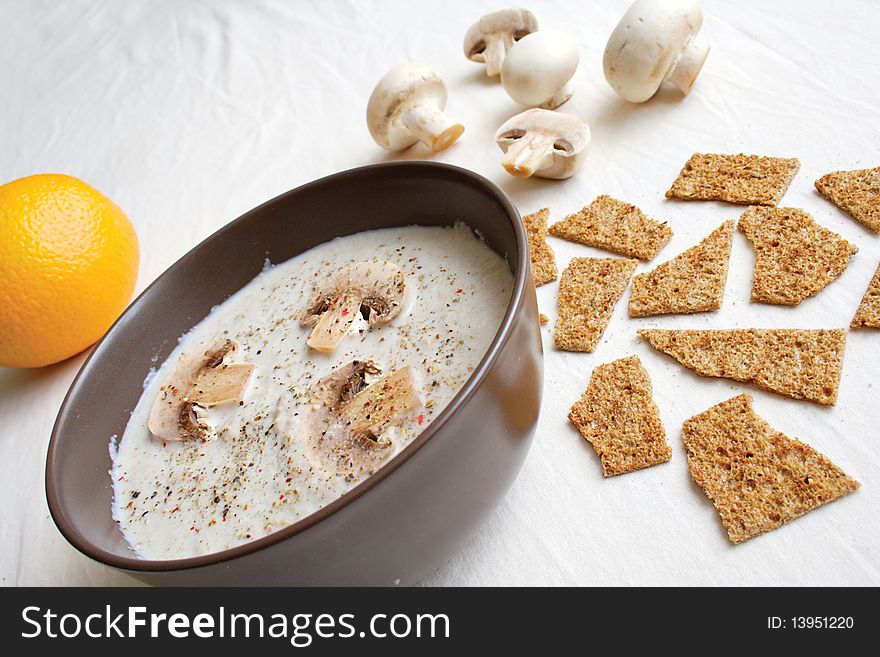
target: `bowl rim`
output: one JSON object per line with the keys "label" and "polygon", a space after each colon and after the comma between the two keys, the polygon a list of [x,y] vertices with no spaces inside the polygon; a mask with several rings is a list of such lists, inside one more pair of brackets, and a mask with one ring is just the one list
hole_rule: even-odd
{"label": "bowl rim", "polygon": [[[473,394],[497,360],[502,349],[509,339],[514,321],[523,306],[531,269],[525,227],[517,208],[501,188],[478,173],[455,165],[430,161],[397,161],[362,166],[331,174],[306,183],[273,197],[225,224],[193,247],[156,277],[130,304],[92,349],[73,380],[59,409],[51,434],[46,458],[45,491],[51,517],[64,538],[83,554],[110,567],[132,572],[155,573],[187,570],[220,564],[252,554],[286,540],[313,527],[369,492],[407,462],[437,434],[457,411]],[[60,497],[58,474],[63,468],[57,448],[62,420],[75,410],[71,406],[72,395],[89,373],[92,361],[103,356],[100,347],[139,302],[152,293],[154,286],[213,240],[223,239],[223,234],[266,207],[310,188],[343,182],[347,179],[370,174],[383,169],[434,170],[467,180],[500,204],[506,213],[514,233],[517,253],[517,266],[510,301],[500,325],[482,358],[459,391],[429,426],[378,470],[347,492],[310,514],[267,535],[227,549],[198,556],[163,560],[124,556],[100,548],[79,532],[64,510]]]}

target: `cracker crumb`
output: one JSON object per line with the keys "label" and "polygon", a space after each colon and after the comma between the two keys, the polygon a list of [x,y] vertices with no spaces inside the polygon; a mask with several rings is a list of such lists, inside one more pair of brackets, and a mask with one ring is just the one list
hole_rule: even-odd
{"label": "cracker crumb", "polygon": [[620,201],[606,195],[600,195],[591,204],[555,223],[549,229],[549,234],[570,241],[602,249],[625,256],[650,261],[669,241],[673,234],[668,225],[649,218],[636,206]]}
{"label": "cracker crumb", "polygon": [[740,154],[713,154],[695,153],[684,166],[676,180],[666,193],[666,197],[687,200],[713,200],[745,205],[777,205],[784,195],[801,165],[796,158],[782,158]]}
{"label": "cracker crumb", "polygon": [[563,272],[560,282],[558,298],[558,313],[554,336],[554,343],[557,349],[575,352],[593,352],[610,320],[613,309],[629,283],[638,261],[633,259],[605,258],[573,258]]}
{"label": "cracker crumb", "polygon": [[830,172],[814,182],[816,190],[842,210],[871,230],[876,233],[880,233],[880,166],[868,169]]}
{"label": "cracker crumb", "polygon": [[756,302],[783,305],[796,305],[819,292],[840,276],[849,264],[849,259],[858,252],[858,248],[835,233],[817,224],[809,213],[799,209],[752,206],[745,211],[738,222],[738,227],[752,243],[756,257],[751,298]]}
{"label": "cracker crumb", "polygon": [[836,402],[842,371],[846,334],[845,329],[747,329],[725,330],[654,330],[638,330],[639,335],[655,348],[678,360],[681,364],[703,376],[726,378],[755,385],[760,388],[796,399],[807,400],[830,406]]}
{"label": "cracker crumb", "polygon": [[544,208],[536,212],[523,216],[523,221],[527,235],[534,282],[536,287],[556,280],[558,272],[553,251],[547,243],[546,238],[548,230],[549,208]]}
{"label": "cracker crumb", "polygon": [[732,220],[724,223],[698,244],[652,270],[634,277],[629,304],[629,313],[632,318],[665,314],[688,314],[719,310],[723,301],[732,244],[734,225]]}
{"label": "cracker crumb", "polygon": [[864,327],[875,328],[880,328],[880,265],[876,271],[860,304],[856,314],[851,323],[851,328],[855,329]]}
{"label": "cracker crumb", "polygon": [[539,322],[542,326],[548,324],[549,320],[548,316],[543,313],[539,313]]}
{"label": "cracker crumb", "polygon": [[599,455],[605,477],[615,476],[668,461],[672,457],[657,407],[652,398],[652,385],[648,374],[637,356],[630,356],[599,366],[594,370],[587,388],[580,399],[571,408],[568,417]]}
{"label": "cracker crumb", "polygon": [[744,394],[729,399],[686,421],[683,426],[683,439],[691,476],[715,505],[731,542],[737,544],[774,529],[825,504],[857,490],[861,485],[847,475],[822,454],[808,445],[775,430],[752,410],[750,395]]}

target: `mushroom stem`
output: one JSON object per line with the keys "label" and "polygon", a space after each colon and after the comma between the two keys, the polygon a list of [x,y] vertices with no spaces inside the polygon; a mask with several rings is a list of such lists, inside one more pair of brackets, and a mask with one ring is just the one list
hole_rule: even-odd
{"label": "mushroom stem", "polygon": [[464,130],[464,126],[451,120],[440,109],[424,104],[414,106],[405,112],[403,116],[403,121],[409,131],[434,152],[442,151],[451,145],[460,137]]}
{"label": "mushroom stem", "polygon": [[709,45],[698,34],[684,49],[677,60],[670,69],[667,75],[666,80],[681,91],[686,96],[689,92],[704,63],[709,51]]}
{"label": "mushroom stem", "polygon": [[573,93],[573,86],[570,80],[549,99],[538,106],[539,108],[552,110],[557,108],[569,100]]}
{"label": "mushroom stem", "polygon": [[530,177],[537,172],[552,165],[554,139],[551,135],[539,133],[528,133],[511,144],[501,161],[503,167],[510,175],[520,178]]}
{"label": "mushroom stem", "polygon": [[502,65],[505,58],[508,47],[503,38],[495,38],[493,39],[487,39],[483,54],[486,70],[486,75],[491,77],[500,75]]}

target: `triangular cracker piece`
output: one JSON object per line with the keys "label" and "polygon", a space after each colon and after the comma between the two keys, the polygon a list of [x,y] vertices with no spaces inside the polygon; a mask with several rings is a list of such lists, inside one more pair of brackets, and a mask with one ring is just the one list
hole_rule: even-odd
{"label": "triangular cracker piece", "polygon": [[549,234],[560,238],[613,252],[625,256],[649,261],[668,243],[672,236],[672,231],[666,223],[661,223],[649,218],[636,206],[619,201],[606,195],[600,195],[593,202],[576,213],[567,216],[550,227]]}
{"label": "triangular cracker piece", "polygon": [[718,310],[722,304],[727,276],[735,222],[728,220],[698,244],[649,272],[634,276],[629,304],[629,313],[633,318],[663,314],[694,313]]}
{"label": "triangular cracker piece", "polygon": [[874,232],[880,233],[880,167],[869,169],[832,172],[823,176],[814,183],[817,190],[842,210]]}
{"label": "triangular cracker piece", "polygon": [[668,445],[657,407],[653,400],[651,382],[647,372],[636,355],[599,366],[594,370],[589,384],[579,401],[572,406],[568,417],[599,455],[605,477],[615,476],[668,461],[671,457],[671,449]]}
{"label": "triangular cracker piece", "polygon": [[836,402],[842,370],[846,338],[846,331],[842,329],[743,329],[739,330],[639,330],[639,335],[645,339],[656,349],[673,357],[686,367],[703,376],[726,378],[753,384],[760,388],[786,396],[832,406]]}
{"label": "triangular cracker piece", "polygon": [[666,193],[666,197],[687,200],[714,200],[747,205],[778,205],[799,169],[800,163],[796,158],[781,158],[739,154],[735,155],[696,153],[688,160],[670,189]]}
{"label": "triangular cracker piece", "polygon": [[683,426],[683,438],[691,476],[713,502],[731,541],[737,544],[774,529],[819,507],[858,489],[860,484],[848,476],[823,455],[808,445],[774,430],[768,423],[753,412],[750,395],[744,394],[725,401],[686,421]]}
{"label": "triangular cracker piece", "polygon": [[841,275],[848,265],[850,258],[858,252],[858,248],[835,233],[817,224],[807,212],[797,209],[752,206],[745,211],[739,220],[738,227],[752,243],[756,258],[751,299],[756,302],[783,305],[796,305],[819,292]]}
{"label": "triangular cracker piece", "polygon": [[633,259],[603,258],[573,258],[562,274],[559,287],[557,320],[554,333],[554,343],[557,349],[576,352],[593,352],[609,321],[614,307],[628,285],[638,261]]}
{"label": "triangular cracker piece", "polygon": [[863,327],[880,328],[880,265],[878,268],[860,304],[856,314],[851,324],[851,328],[859,328]]}
{"label": "triangular cracker piece", "polygon": [[536,212],[523,216],[523,222],[525,226],[528,242],[534,282],[536,287],[556,280],[558,272],[553,251],[546,242],[549,208],[544,208]]}

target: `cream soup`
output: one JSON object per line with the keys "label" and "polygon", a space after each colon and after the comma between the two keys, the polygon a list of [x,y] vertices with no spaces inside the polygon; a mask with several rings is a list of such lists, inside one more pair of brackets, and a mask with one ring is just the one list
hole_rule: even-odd
{"label": "cream soup", "polygon": [[[114,517],[132,551],[144,559],[174,559],[215,552],[263,537],[318,510],[362,481],[427,427],[457,393],[485,353],[499,327],[512,293],[513,279],[507,263],[463,225],[447,228],[413,226],[369,231],[333,240],[268,269],[215,309],[185,336],[165,363],[149,379],[120,441],[111,442]],[[351,298],[350,310],[339,280],[365,285],[384,268],[400,276],[387,294],[397,295],[391,304],[367,290]],[[186,389],[172,387],[169,382],[203,367]],[[171,421],[157,420],[157,410],[172,412]],[[182,400],[192,400],[189,412],[180,414]]]}

